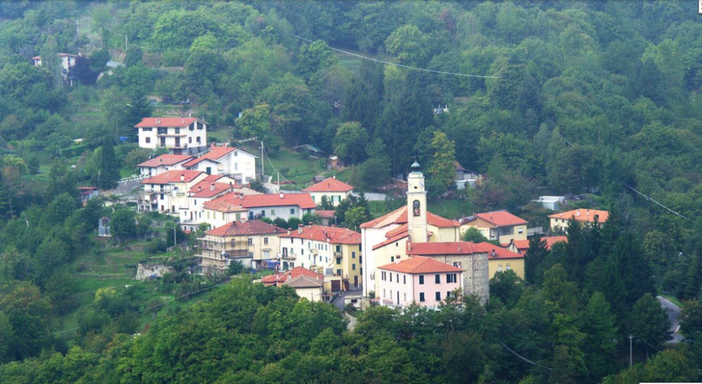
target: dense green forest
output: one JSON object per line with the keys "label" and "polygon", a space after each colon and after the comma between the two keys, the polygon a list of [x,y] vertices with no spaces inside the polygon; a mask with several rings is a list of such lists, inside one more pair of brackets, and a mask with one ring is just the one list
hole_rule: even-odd
{"label": "dense green forest", "polygon": [[[702,313],[699,303],[702,281],[702,30],[695,1],[559,1],[487,2],[215,1],[0,2],[0,365],[0,383],[80,382],[344,382],[617,383],[700,380]],[[507,209],[526,218],[542,220],[545,214],[527,203],[541,194],[589,193],[588,207],[609,209],[615,218],[600,229],[571,227],[568,243],[548,251],[536,240],[528,252],[526,282],[507,272],[491,281],[492,301],[484,308],[467,296],[434,312],[413,308],[401,313],[377,307],[358,314],[354,332],[346,331],[346,320],[330,306],[298,300],[291,291],[254,286],[241,279],[213,291],[201,303],[158,311],[153,294],[178,296],[220,283],[194,280],[182,265],[167,283],[91,291],[90,297],[76,295],[82,257],[106,260],[107,248],[92,237],[99,217],[111,215],[121,248],[156,225],[125,207],[105,207],[102,199],[80,206],[77,185],[96,185],[107,190],[152,154],[134,145],[134,124],[147,115],[192,113],[211,123],[210,141],[235,141],[257,136],[273,152],[306,142],[338,156],[352,168],[351,181],[360,189],[371,192],[408,169],[416,155],[426,170],[431,197],[437,199],[451,187],[444,166],[447,159],[484,174],[487,181],[463,196],[475,210]],[[660,293],[684,300],[681,332],[686,340],[666,350],[668,320],[655,298]],[[74,67],[64,76],[56,53],[81,53]],[[635,366],[628,369],[629,335],[635,335]],[[75,331],[65,332],[67,316],[75,320]],[[33,66],[32,57],[42,55],[42,66]],[[437,106],[448,106],[447,113],[435,114]]]}

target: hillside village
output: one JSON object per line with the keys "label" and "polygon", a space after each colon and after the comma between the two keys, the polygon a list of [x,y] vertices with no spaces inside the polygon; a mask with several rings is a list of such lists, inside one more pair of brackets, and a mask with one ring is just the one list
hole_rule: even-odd
{"label": "hillside village", "polygon": [[[529,236],[528,222],[506,211],[477,213],[454,220],[426,212],[427,196],[424,177],[419,164],[415,162],[405,184],[406,203],[400,208],[360,225],[356,230],[322,224],[317,214],[323,204],[337,207],[353,193],[354,187],[333,177],[321,180],[301,190],[271,190],[261,193],[249,187],[256,178],[258,157],[242,149],[215,143],[203,146],[200,137],[180,140],[194,132],[206,137],[207,123],[196,118],[148,117],[137,125],[140,146],[149,149],[163,148],[170,151],[138,164],[143,190],[139,192],[138,210],[142,212],[156,211],[177,218],[184,232],[193,232],[200,228],[208,228],[198,242],[196,253],[200,273],[225,275],[234,262],[255,270],[271,270],[275,273],[261,281],[266,285],[291,285],[314,301],[333,301],[341,292],[358,291],[362,294],[358,306],[383,305],[399,308],[410,305],[436,307],[458,290],[464,295],[475,295],[485,304],[489,299],[488,282],[499,272],[511,270],[522,280],[525,276],[524,258],[529,245],[529,237],[539,236],[549,249],[557,241],[567,241],[565,235],[570,221],[598,225],[607,221],[608,212],[588,209],[561,212],[550,215],[549,237],[536,232]],[[406,291],[407,275],[423,284],[427,280],[426,290]],[[489,241],[478,242],[462,241],[463,236],[471,228]],[[297,223],[296,227],[281,228],[274,224],[276,219]],[[392,271],[403,271],[401,287],[399,272],[395,273],[395,286]],[[312,296],[304,292],[312,289],[319,290]],[[419,265],[417,260],[428,260]]]}
{"label": "hillside village", "polygon": [[702,379],[702,31],[697,2],[651,0],[575,2],[429,1],[26,1],[0,0],[0,383],[412,383],[631,384],[643,382],[696,382]]}

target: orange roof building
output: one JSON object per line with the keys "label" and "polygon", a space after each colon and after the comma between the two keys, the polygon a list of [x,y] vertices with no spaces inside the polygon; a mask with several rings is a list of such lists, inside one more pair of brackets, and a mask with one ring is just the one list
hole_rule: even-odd
{"label": "orange roof building", "polygon": [[414,303],[418,305],[434,308],[438,307],[442,301],[453,298],[456,290],[461,290],[463,280],[463,269],[427,257],[417,256],[378,267],[378,273],[380,277],[378,301],[381,305],[396,307],[402,307]]}
{"label": "orange roof building", "polygon": [[[511,251],[526,255],[526,251],[530,248],[529,247],[530,240],[518,240],[510,242],[509,244],[503,244],[503,247],[505,247]],[[567,242],[567,236],[545,236],[541,238],[546,244],[546,249],[550,250],[555,243],[562,242]]]}
{"label": "orange roof building", "polygon": [[496,240],[502,243],[508,243],[512,240],[527,240],[527,221],[512,214],[506,211],[492,211],[494,212],[480,213],[461,219],[461,235],[471,227],[476,228],[483,236],[489,240]]}
{"label": "orange roof building", "polygon": [[354,187],[332,177],[326,179],[307,188],[303,189],[303,192],[310,193],[314,202],[321,205],[323,200],[324,199],[334,206],[338,206],[342,200],[346,199],[353,191]]}
{"label": "orange roof building", "polygon": [[566,233],[569,222],[572,220],[578,221],[582,224],[594,225],[595,223],[600,224],[606,222],[609,218],[610,213],[608,211],[591,209],[578,209],[570,211],[549,215],[551,230],[554,232],[559,232]]}
{"label": "orange roof building", "polygon": [[233,262],[239,262],[248,267],[260,268],[262,264],[276,257],[279,246],[278,236],[286,231],[274,225],[268,224],[259,220],[252,220],[243,222],[231,222],[205,232],[205,236],[199,239],[198,258],[201,269],[206,273],[221,273]]}

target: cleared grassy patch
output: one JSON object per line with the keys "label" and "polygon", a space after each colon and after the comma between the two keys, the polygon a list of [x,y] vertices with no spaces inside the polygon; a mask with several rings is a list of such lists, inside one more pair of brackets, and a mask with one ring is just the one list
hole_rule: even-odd
{"label": "cleared grassy patch", "polygon": [[659,295],[661,296],[672,302],[672,303],[681,308],[683,307],[683,303],[680,300],[673,296],[669,295]]}
{"label": "cleared grassy patch", "polygon": [[428,211],[448,219],[457,219],[464,215],[469,215],[473,213],[473,208],[471,204],[468,200],[442,200],[440,201],[428,202]]}

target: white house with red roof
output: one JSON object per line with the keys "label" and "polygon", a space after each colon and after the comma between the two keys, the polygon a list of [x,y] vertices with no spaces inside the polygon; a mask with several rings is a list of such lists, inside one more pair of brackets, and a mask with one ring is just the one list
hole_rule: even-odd
{"label": "white house with red roof", "polygon": [[476,227],[487,240],[496,240],[502,244],[508,243],[512,240],[527,240],[527,221],[510,213],[505,210],[497,211],[483,213],[479,213],[469,217],[461,219],[461,234],[471,227]]}
{"label": "white house with red roof", "polygon": [[293,217],[300,219],[307,213],[313,213],[316,207],[309,194],[305,193],[299,193],[264,195],[248,195],[235,191],[203,204],[203,215],[201,221],[215,226],[219,226],[231,221],[253,220],[267,217],[274,219],[279,217],[287,220]]}
{"label": "white house with red roof", "polygon": [[379,279],[379,290],[376,294],[376,300],[383,306],[402,307],[412,304],[433,308],[437,308],[441,302],[453,296],[456,289],[462,289],[463,280],[463,269],[427,257],[417,256],[378,267]]}
{"label": "white house with red roof", "polygon": [[152,177],[171,170],[180,170],[185,169],[182,164],[194,158],[192,156],[184,155],[179,155],[163,154],[155,158],[150,159],[137,165],[140,171],[140,175],[145,176]]}
{"label": "white house with red roof", "polygon": [[185,163],[184,168],[191,170],[198,170],[210,174],[219,174],[230,175],[240,183],[248,183],[256,178],[256,161],[257,157],[239,148],[224,146],[217,146],[213,143],[208,152]]}
{"label": "white house with red roof", "polygon": [[335,207],[337,206],[352,193],[354,187],[333,177],[326,179],[307,188],[303,189],[303,192],[309,192],[314,202],[318,205],[322,203],[323,197]]}
{"label": "white house with red roof", "polygon": [[138,130],[138,142],[140,148],[154,149],[163,148],[170,150],[175,154],[184,155],[191,155],[196,154],[204,150],[207,144],[207,123],[201,119],[189,117],[148,117],[144,119],[134,127]]}
{"label": "white house with red roof", "polygon": [[188,197],[187,193],[191,187],[207,177],[204,172],[184,170],[171,170],[149,178],[142,180],[143,189],[140,194],[138,205],[139,210],[145,212],[156,211],[181,217],[181,210],[187,210],[188,206]]}
{"label": "white house with red roof", "polygon": [[[334,276],[342,278],[348,284],[358,288],[361,281],[363,257],[361,243],[361,233],[349,229],[331,226],[311,225],[300,225],[298,228],[280,236],[280,253],[283,269],[299,266],[312,269],[327,276]],[[336,291],[333,286],[331,291]]]}
{"label": "white house with red roof", "polygon": [[284,273],[277,272],[274,274],[263,277],[261,281],[265,286],[281,286],[286,285],[292,287],[301,298],[305,298],[311,301],[320,301],[325,298],[324,294],[325,276],[323,275],[302,267],[296,267]]}

